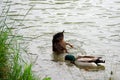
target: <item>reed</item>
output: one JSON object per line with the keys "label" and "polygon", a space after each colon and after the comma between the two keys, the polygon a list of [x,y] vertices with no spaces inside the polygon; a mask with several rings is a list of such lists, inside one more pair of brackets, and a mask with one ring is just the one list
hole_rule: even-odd
{"label": "reed", "polygon": [[[21,38],[17,38],[19,37],[12,34],[12,30],[9,28],[5,26],[0,26],[0,80],[39,80],[34,74],[32,71],[32,67],[33,65],[32,63],[28,64],[24,61],[20,54],[20,52],[21,48],[19,42],[18,44],[18,40]],[[45,78],[41,80],[51,80],[51,78],[49,77],[45,77]]]}
{"label": "reed", "polygon": [[0,31],[0,79],[3,78],[1,79],[5,79],[9,70],[8,67],[8,58],[9,52],[8,54],[9,51],[8,50],[9,44],[7,44],[8,36],[9,32],[7,30],[3,30],[1,27],[0,29],[2,29],[2,31]]}
{"label": "reed", "polygon": [[20,52],[20,46],[18,42],[17,44],[17,41],[16,36],[12,37],[9,35],[13,35],[11,31],[8,27],[4,26],[0,26],[0,80],[36,80],[38,79],[34,77],[32,70],[32,64],[26,64],[21,57]]}
{"label": "reed", "polygon": [[[14,25],[14,24],[13,22],[13,26],[11,27],[6,24],[7,18],[8,16],[7,15],[9,12],[10,6],[6,7],[8,6],[5,6],[2,12],[1,16],[5,16],[1,19],[0,24],[0,80],[41,80],[39,79],[37,78],[32,71],[32,68],[33,64],[31,63],[27,64],[29,63],[25,63],[27,62],[25,61],[24,60],[21,56],[21,51],[22,53],[21,48],[19,42],[19,40],[23,38],[21,37],[20,39],[19,37],[19,36],[13,34],[12,28]],[[43,79],[42,80],[51,80],[51,78],[49,77],[46,77]],[[27,15],[32,8],[33,6],[30,9],[26,14],[23,19],[24,20]]]}

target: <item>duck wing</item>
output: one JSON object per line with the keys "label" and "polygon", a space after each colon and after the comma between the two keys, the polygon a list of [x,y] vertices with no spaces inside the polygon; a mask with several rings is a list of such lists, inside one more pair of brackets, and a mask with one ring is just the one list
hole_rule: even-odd
{"label": "duck wing", "polygon": [[77,61],[86,62],[93,62],[97,60],[99,58],[80,58],[76,60],[79,60]]}
{"label": "duck wing", "polygon": [[98,63],[105,63],[105,61],[100,58],[102,57],[98,58],[100,57],[96,57],[92,58],[81,58],[77,59],[78,61],[83,62],[93,62],[97,64]]}

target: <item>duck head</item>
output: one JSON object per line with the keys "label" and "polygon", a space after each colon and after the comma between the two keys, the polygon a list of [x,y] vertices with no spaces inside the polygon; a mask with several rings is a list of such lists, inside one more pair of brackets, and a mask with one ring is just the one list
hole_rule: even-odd
{"label": "duck head", "polygon": [[74,62],[76,60],[74,56],[72,55],[66,55],[65,58],[65,60],[67,60],[71,62]]}

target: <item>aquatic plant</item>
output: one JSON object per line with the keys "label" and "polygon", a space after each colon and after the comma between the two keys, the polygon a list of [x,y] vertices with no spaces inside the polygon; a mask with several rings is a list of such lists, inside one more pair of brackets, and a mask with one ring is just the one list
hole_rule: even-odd
{"label": "aquatic plant", "polygon": [[31,69],[32,68],[32,64],[24,64],[26,65],[25,67],[22,65],[24,63],[23,61],[22,64],[21,65],[20,62],[21,60],[22,62],[22,58],[20,58],[20,45],[17,45],[20,43],[17,43],[18,39],[17,40],[17,36],[13,35],[12,32],[11,27],[7,27],[9,26],[6,24],[7,17],[8,17],[7,15],[9,11],[10,7],[11,6],[5,6],[2,11],[1,15],[2,17],[0,23],[0,80],[35,80],[34,76]]}
{"label": "aquatic plant", "polygon": [[[38,80],[38,79],[34,74],[32,71],[32,67],[33,65],[32,63],[28,63],[25,61],[24,60],[21,56],[21,47],[19,43],[20,39],[22,39],[22,36],[20,36],[13,34],[12,28],[13,26],[12,27],[8,26],[6,22],[8,16],[7,15],[9,11],[10,7],[10,6],[7,7],[6,5],[2,12],[1,16],[3,16],[3,18],[1,18],[0,25],[0,80]],[[49,77],[47,77],[42,80],[51,80],[51,78]],[[29,12],[32,8],[33,7],[31,7],[26,14],[23,19],[23,21],[25,17]],[[15,21],[14,21],[13,25],[14,25]]]}
{"label": "aquatic plant", "polygon": [[46,77],[44,78],[42,79],[44,80],[52,80],[51,77]]}
{"label": "aquatic plant", "polygon": [[[9,55],[8,50],[9,44],[5,43],[7,42],[9,32],[5,30],[1,30],[3,31],[0,31],[0,78],[4,78],[3,79],[7,76],[7,72],[9,71],[8,64],[8,53]],[[1,29],[1,28],[0,27],[0,29]]]}
{"label": "aquatic plant", "polygon": [[[16,36],[11,37],[10,35],[13,35],[10,29],[11,28],[9,28],[5,26],[0,26],[0,80],[2,79],[2,80],[6,79],[4,80],[37,80],[34,77],[33,73],[32,72],[32,64],[28,64],[24,63],[22,58],[20,58],[20,46],[17,42]],[[26,66],[23,66],[24,65]]]}
{"label": "aquatic plant", "polygon": [[[18,40],[21,39],[17,36],[13,35],[11,29],[5,26],[3,27],[2,25],[0,28],[0,80],[38,80],[32,71],[32,67],[33,65],[32,63],[28,64],[24,61],[20,54],[20,52],[21,48],[19,42],[18,44]],[[42,80],[51,80],[51,78],[50,77],[46,77]]]}

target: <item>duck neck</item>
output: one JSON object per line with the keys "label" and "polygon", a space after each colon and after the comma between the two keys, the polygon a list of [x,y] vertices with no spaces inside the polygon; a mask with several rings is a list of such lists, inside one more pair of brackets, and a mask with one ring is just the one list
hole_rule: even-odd
{"label": "duck neck", "polygon": [[75,65],[75,61],[71,61],[71,63]]}

